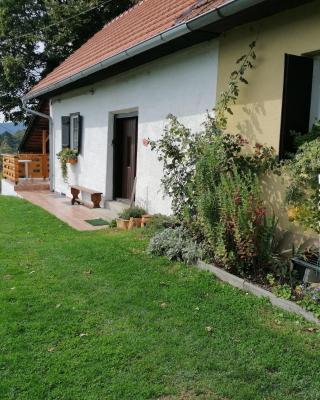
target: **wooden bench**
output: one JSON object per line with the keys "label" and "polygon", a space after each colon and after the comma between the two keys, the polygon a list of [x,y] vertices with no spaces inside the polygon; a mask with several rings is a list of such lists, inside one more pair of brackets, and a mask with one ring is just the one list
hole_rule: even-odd
{"label": "wooden bench", "polygon": [[82,204],[86,205],[85,203],[80,200],[78,196],[79,196],[80,192],[83,192],[88,194],[91,195],[91,200],[93,204],[93,208],[100,208],[100,204],[102,195],[102,192],[100,192],[93,190],[89,189],[85,187],[73,185],[72,187],[71,185],[71,193],[73,197],[71,201],[72,206],[76,203],[78,204]]}

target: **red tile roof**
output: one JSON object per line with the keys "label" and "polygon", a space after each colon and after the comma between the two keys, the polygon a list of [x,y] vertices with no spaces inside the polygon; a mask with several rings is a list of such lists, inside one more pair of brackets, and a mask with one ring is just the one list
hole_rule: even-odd
{"label": "red tile roof", "polygon": [[72,76],[96,64],[156,35],[161,33],[174,26],[187,21],[201,14],[219,7],[231,0],[142,0],[138,4],[122,14],[104,26],[102,30],[98,32],[56,68],[37,84],[34,86],[29,94],[31,94]]}

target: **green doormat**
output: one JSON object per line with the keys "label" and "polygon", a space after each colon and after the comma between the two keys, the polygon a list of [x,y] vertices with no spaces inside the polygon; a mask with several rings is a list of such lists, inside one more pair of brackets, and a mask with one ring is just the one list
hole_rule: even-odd
{"label": "green doormat", "polygon": [[109,225],[109,223],[105,220],[102,219],[102,218],[98,218],[100,219],[86,220],[84,221],[86,222],[93,226],[100,226]]}

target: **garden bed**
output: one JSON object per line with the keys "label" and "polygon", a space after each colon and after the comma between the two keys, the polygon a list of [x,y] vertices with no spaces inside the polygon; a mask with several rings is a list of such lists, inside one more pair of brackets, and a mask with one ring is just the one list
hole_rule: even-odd
{"label": "garden bed", "polygon": [[320,320],[315,317],[311,312],[307,311],[303,308],[297,304],[291,301],[284,299],[278,297],[271,292],[262,287],[257,285],[237,276],[230,273],[211,264],[208,264],[202,261],[197,262],[197,267],[203,270],[207,270],[211,272],[219,279],[237,288],[255,295],[259,297],[263,297],[268,298],[273,305],[282,309],[286,311],[294,313],[299,315],[309,321],[320,325]]}

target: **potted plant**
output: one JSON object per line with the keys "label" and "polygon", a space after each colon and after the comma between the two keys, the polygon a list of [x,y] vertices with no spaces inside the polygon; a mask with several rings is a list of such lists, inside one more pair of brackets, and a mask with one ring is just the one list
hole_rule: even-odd
{"label": "potted plant", "polygon": [[132,207],[125,210],[120,214],[118,219],[117,220],[117,227],[121,229],[127,229],[131,230],[135,227],[140,227],[141,225],[142,217],[146,212],[145,210],[139,207]]}
{"label": "potted plant", "polygon": [[65,182],[67,182],[68,176],[68,171],[67,164],[76,164],[77,162],[78,155],[76,151],[72,149],[68,148],[64,148],[58,153],[57,154],[58,159],[60,160],[60,164],[62,173],[62,176]]}
{"label": "potted plant", "polygon": [[127,220],[119,217],[119,218],[116,219],[116,224],[117,228],[123,230],[127,230],[129,225],[129,219]]}
{"label": "potted plant", "polygon": [[151,220],[152,219],[152,215],[147,214],[143,214],[145,215],[142,215],[141,223],[141,227],[145,227]]}

